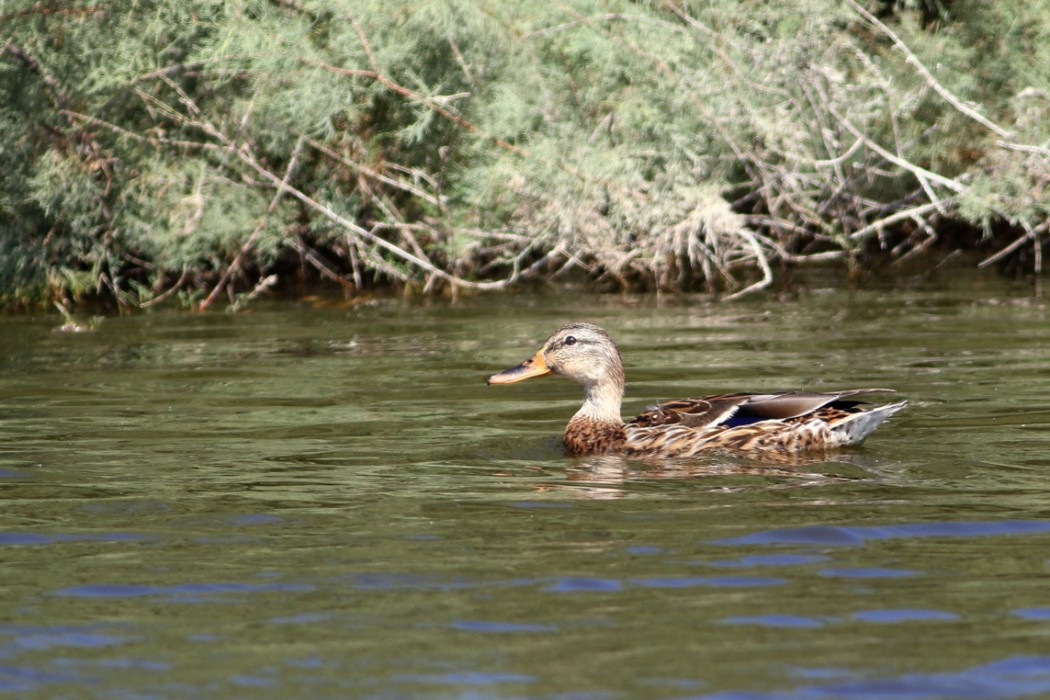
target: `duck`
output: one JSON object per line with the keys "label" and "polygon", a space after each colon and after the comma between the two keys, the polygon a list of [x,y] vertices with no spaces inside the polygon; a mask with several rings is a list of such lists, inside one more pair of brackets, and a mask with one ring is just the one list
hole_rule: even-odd
{"label": "duck", "polygon": [[628,423],[620,416],[625,382],[622,356],[617,345],[604,329],[589,322],[572,322],[556,330],[528,360],[490,376],[487,385],[513,384],[536,377],[559,374],[583,386],[584,403],[571,419],[564,432],[564,445],[569,454],[578,456],[613,453],[629,457],[690,458],[707,451],[796,454],[837,449],[862,443],[881,424],[908,404],[904,400],[878,405],[857,401],[854,397],[876,393],[897,393],[890,389],[870,388],[823,392],[797,390],[778,393],[727,393],[675,400],[652,405]]}

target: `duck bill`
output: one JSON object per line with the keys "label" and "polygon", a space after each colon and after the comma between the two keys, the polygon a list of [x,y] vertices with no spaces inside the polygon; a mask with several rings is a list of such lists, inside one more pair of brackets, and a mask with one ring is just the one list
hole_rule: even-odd
{"label": "duck bill", "polygon": [[546,364],[542,351],[539,351],[531,358],[514,367],[505,370],[491,376],[487,381],[488,385],[497,384],[513,384],[534,377],[543,376],[553,372]]}

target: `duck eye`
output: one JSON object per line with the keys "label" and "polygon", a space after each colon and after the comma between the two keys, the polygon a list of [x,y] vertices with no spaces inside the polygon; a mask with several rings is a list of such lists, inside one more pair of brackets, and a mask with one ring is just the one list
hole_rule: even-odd
{"label": "duck eye", "polygon": [[576,344],[577,340],[574,336],[569,336],[565,339],[564,344],[567,345],[572,345]]}

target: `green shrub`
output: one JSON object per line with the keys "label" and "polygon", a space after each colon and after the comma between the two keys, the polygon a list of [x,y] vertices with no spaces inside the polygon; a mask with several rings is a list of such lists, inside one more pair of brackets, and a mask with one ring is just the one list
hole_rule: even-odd
{"label": "green shrub", "polygon": [[213,2],[38,3],[18,0],[0,11],[0,158],[0,297],[9,302],[95,295],[132,305],[178,296],[202,305],[294,270],[290,258],[350,288],[392,283],[426,288],[497,288],[578,268],[617,286],[749,289],[769,283],[772,261],[799,262],[872,254],[880,231],[899,236],[893,255],[906,255],[929,246],[943,222],[1006,222],[1037,241],[1046,230],[1050,176],[1050,10],[1041,3],[854,2],[850,0],[651,2],[580,0],[560,4],[482,0],[324,0]]}

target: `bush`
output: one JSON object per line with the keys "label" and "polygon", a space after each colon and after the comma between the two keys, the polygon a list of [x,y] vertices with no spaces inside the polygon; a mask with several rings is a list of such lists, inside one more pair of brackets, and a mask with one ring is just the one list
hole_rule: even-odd
{"label": "bush", "polygon": [[133,307],[172,297],[203,307],[304,267],[354,290],[391,283],[424,289],[498,288],[579,269],[617,286],[749,290],[769,284],[773,261],[793,263],[840,257],[859,262],[894,238],[889,254],[902,258],[928,248],[948,221],[988,228],[1003,221],[1040,251],[1050,209],[1050,11],[1040,4],[923,3],[808,0],[787,4],[730,0],[658,3],[618,0],[507,4],[478,0],[297,0],[198,2],[116,0],[108,4],[12,2],[1,11],[0,90],[12,97],[0,106],[0,252],[0,293],[7,302],[99,295]]}

